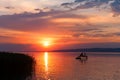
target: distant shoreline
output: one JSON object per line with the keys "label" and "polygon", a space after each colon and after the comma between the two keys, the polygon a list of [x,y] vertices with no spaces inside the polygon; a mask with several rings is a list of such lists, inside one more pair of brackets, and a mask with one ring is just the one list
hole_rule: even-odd
{"label": "distant shoreline", "polygon": [[62,50],[56,50],[52,52],[120,52],[120,48],[88,48],[84,49],[74,49]]}
{"label": "distant shoreline", "polygon": [[43,50],[39,51],[41,50],[37,51],[7,51],[10,52],[22,52],[20,53],[25,52],[120,52],[120,48],[82,48],[78,49],[71,49],[57,50],[50,50],[42,51]]}

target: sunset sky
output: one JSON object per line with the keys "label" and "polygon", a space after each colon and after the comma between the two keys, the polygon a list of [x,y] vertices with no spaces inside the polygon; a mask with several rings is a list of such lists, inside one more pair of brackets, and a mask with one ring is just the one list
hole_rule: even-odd
{"label": "sunset sky", "polygon": [[0,50],[20,50],[18,51],[27,50],[51,50],[56,49],[87,48],[92,48],[96,47],[103,48],[111,47],[112,48],[116,48],[120,47],[120,0],[0,0]]}

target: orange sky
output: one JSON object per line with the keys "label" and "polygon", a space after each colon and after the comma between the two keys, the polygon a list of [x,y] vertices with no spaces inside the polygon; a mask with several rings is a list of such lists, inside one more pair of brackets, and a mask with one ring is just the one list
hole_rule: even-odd
{"label": "orange sky", "polygon": [[[62,0],[58,0],[50,2],[49,0],[33,1],[35,0],[27,1],[23,1],[25,0],[17,1],[11,0],[9,1],[9,5],[7,0],[2,0],[0,4],[0,32],[0,43],[1,45],[6,44],[11,44],[30,45],[36,49],[44,49],[46,50],[64,48],[62,49],[69,48],[77,48],[81,47],[77,45],[100,43],[104,44],[105,43],[120,43],[120,7],[119,5],[120,3],[115,0],[112,1],[114,2],[100,0],[98,1],[94,0],[92,1],[86,0],[86,2],[83,0],[65,0],[67,1]],[[116,45],[112,46],[115,47],[119,47]],[[96,47],[102,47],[100,46],[96,45],[98,46]],[[47,45],[49,46],[45,46],[45,44]],[[84,4],[79,4],[82,3]]]}

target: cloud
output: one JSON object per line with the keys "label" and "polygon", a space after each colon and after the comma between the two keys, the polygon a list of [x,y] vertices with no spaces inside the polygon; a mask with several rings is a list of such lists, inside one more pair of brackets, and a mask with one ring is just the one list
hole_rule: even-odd
{"label": "cloud", "polygon": [[117,33],[113,33],[113,35],[118,36],[120,36],[120,32],[115,32]]}
{"label": "cloud", "polygon": [[[18,14],[10,15],[0,16],[0,27],[5,28],[16,30],[20,30],[27,31],[33,30],[33,31],[38,29],[39,30],[40,29],[48,26],[49,23],[47,19],[40,18],[46,16],[48,14],[52,15],[52,13],[42,12],[37,14],[33,14],[25,12],[26,13]],[[46,24],[47,22],[48,24]]]}
{"label": "cloud", "polygon": [[15,37],[8,36],[4,36],[0,35],[0,44],[3,43],[8,43],[14,41],[12,40],[16,41]]}
{"label": "cloud", "polygon": [[[38,13],[34,13],[26,12],[19,14],[8,15],[0,16],[0,28],[6,29],[4,30],[6,31],[7,29],[9,30],[13,30],[10,32],[18,31],[22,32],[24,33],[22,34],[18,34],[16,35],[14,34],[18,32],[12,33],[12,34],[8,32],[1,32],[2,30],[0,32],[3,33],[7,33],[7,35],[7,36],[14,37],[14,40],[18,43],[24,44],[25,43],[39,42],[42,38],[47,37],[52,37],[57,39],[61,39],[61,42],[73,43],[86,42],[92,42],[97,41],[95,42],[100,42],[104,39],[100,39],[99,41],[95,40],[100,37],[104,38],[106,40],[105,38],[110,36],[108,33],[113,33],[118,31],[108,28],[106,28],[106,26],[119,24],[119,20],[120,19],[109,16],[109,15],[105,17],[101,15],[99,16],[91,16],[92,13],[88,15],[78,13],[76,10],[76,12],[66,11],[55,10],[43,11],[38,11],[41,9],[37,8],[35,9],[39,12]],[[14,42],[12,40],[13,38],[9,38],[10,40],[5,42],[10,42],[10,43]],[[17,39],[15,39],[16,36],[20,37]],[[3,37],[1,37],[1,39],[6,39]],[[67,37],[67,38],[63,36],[66,35]],[[6,35],[0,35],[2,36],[6,36]],[[117,26],[116,29],[118,30]],[[113,36],[113,35],[111,36],[112,38]],[[28,32],[26,33],[23,32]],[[114,23],[115,22],[117,23]],[[34,35],[31,35],[32,34]],[[38,39],[39,38],[41,39]]]}
{"label": "cloud", "polygon": [[[104,4],[106,4],[110,1],[106,0],[102,1],[104,0],[93,0],[89,1],[89,0],[85,2],[86,3],[75,8],[86,9],[96,7],[98,7]],[[77,0],[74,2],[81,2],[83,1]]]}
{"label": "cloud", "polygon": [[120,14],[120,1],[119,0],[116,0],[112,3],[111,4],[112,12],[115,14],[112,16],[119,16]]}
{"label": "cloud", "polygon": [[104,32],[104,28],[105,28],[107,27],[103,25],[99,25],[85,22],[83,23],[78,22],[80,23],[73,25],[75,27],[68,27],[68,31],[69,30],[73,32],[79,32],[84,33],[82,32],[87,33],[93,32],[96,33]]}
{"label": "cloud", "polygon": [[[43,0],[0,0],[0,8],[3,8],[1,9],[0,10],[0,15],[4,15],[18,13],[29,12],[34,13],[39,12],[34,9],[42,9],[49,8],[54,9],[55,8],[60,9],[56,7],[59,7],[57,6],[64,2],[68,2],[71,0],[55,0],[57,1],[53,0],[55,1]],[[7,9],[9,9],[13,10],[11,11]],[[12,9],[13,8],[15,9]]]}
{"label": "cloud", "polygon": [[70,49],[77,48],[119,48],[120,47],[120,43],[118,42],[119,43],[115,42],[117,43],[113,42],[104,42],[106,43],[103,42],[101,43],[82,43],[80,44],[68,45],[69,49],[72,48]]}
{"label": "cloud", "polygon": [[[32,13],[26,12],[19,14],[8,15],[0,16],[0,28],[10,29],[14,30],[25,31],[40,31],[47,30],[49,28],[55,28],[56,26],[60,26],[55,23],[50,21],[55,20],[57,19],[58,20],[62,19],[63,21],[63,17],[66,21],[66,19],[70,21],[71,20],[76,18],[77,21],[77,18],[83,20],[81,19],[86,19],[89,17],[82,15],[77,15],[68,13],[64,11],[51,10],[46,12],[41,11],[38,13]],[[41,9],[36,9],[37,11]]]}
{"label": "cloud", "polygon": [[30,51],[34,49],[31,44],[11,44],[3,43],[5,44],[0,44],[0,51],[15,51],[13,52],[17,51],[15,52],[22,51]]}
{"label": "cloud", "polygon": [[37,8],[33,10],[37,11],[41,11],[41,9]]}
{"label": "cloud", "polygon": [[117,33],[102,33],[90,34],[86,34],[86,36],[97,37],[106,37],[104,38],[111,37],[119,37],[120,35],[120,33],[116,32]]}
{"label": "cloud", "polygon": [[[68,8],[72,10],[84,9],[95,8],[99,8],[103,5],[106,5],[105,9],[106,7],[107,9],[107,6],[112,7],[110,8],[113,13],[114,15],[112,16],[116,16],[120,15],[120,1],[118,0],[75,0],[74,2],[70,3],[64,3],[60,5],[63,6],[66,8]],[[76,5],[78,6],[75,6],[73,9],[73,5]],[[109,8],[108,8],[108,9],[109,9]]]}
{"label": "cloud", "polygon": [[4,7],[7,9],[14,9],[14,7],[6,6],[8,7]]}
{"label": "cloud", "polygon": [[84,0],[75,0],[75,2],[82,2],[86,0]]}
{"label": "cloud", "polygon": [[111,0],[75,0],[75,2],[97,2],[104,3],[108,3],[109,1],[113,1]]}
{"label": "cloud", "polygon": [[71,6],[75,4],[75,6],[78,2],[79,4],[72,10],[81,9],[86,9],[96,7],[98,7],[104,4],[108,4],[109,2],[110,1],[112,0],[75,0],[73,3],[63,3],[62,6],[65,6],[70,5],[68,6],[72,5]]}
{"label": "cloud", "polygon": [[12,37],[6,36],[0,36],[0,39],[8,39]]}
{"label": "cloud", "polygon": [[85,23],[87,24],[82,25],[84,24],[79,24],[75,25],[74,29],[73,27],[67,29],[72,32],[73,32],[72,36],[76,38],[82,38],[87,39],[85,38],[89,38],[93,39],[91,38],[95,39],[94,38],[98,39],[99,37],[99,39],[102,38],[107,38],[105,39],[110,38],[112,39],[113,37],[117,38],[113,40],[119,39],[120,34],[118,30],[117,31],[118,28],[117,27],[115,28],[109,27],[102,25],[89,24]]}

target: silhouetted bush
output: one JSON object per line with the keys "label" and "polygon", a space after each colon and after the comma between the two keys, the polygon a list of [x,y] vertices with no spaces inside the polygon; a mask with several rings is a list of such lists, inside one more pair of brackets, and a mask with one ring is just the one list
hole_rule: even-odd
{"label": "silhouetted bush", "polygon": [[23,54],[15,53],[1,52],[0,53],[0,80],[24,80],[29,76],[31,76],[34,71],[34,64],[35,62],[33,58],[27,55]]}

